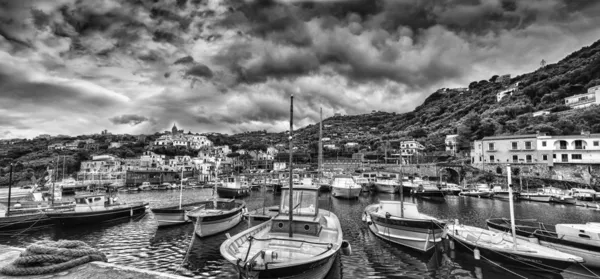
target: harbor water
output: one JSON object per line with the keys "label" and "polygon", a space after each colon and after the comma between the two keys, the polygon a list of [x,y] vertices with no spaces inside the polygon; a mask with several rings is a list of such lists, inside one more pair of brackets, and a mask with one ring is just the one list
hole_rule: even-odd
{"label": "harbor water", "polygon": [[[226,239],[225,233],[205,238],[194,237],[193,225],[189,224],[158,229],[152,212],[148,209],[146,214],[129,220],[81,227],[52,227],[15,234],[0,234],[0,244],[23,247],[40,240],[56,240],[61,239],[82,240],[106,253],[110,262],[128,266],[171,273],[197,278],[238,278],[234,268],[222,258],[219,251],[220,244]],[[423,254],[386,242],[372,234],[361,219],[364,207],[382,200],[400,200],[400,195],[364,193],[356,200],[342,200],[330,197],[330,193],[321,193],[320,206],[337,214],[343,227],[344,239],[349,241],[352,247],[352,254],[348,256],[339,255],[327,278],[543,278],[548,276],[510,269],[514,274],[501,267],[474,258],[472,254],[450,250],[447,243],[440,244],[433,253]],[[405,201],[416,203],[420,212],[442,219],[458,219],[464,224],[485,227],[485,220],[491,217],[509,217],[509,205],[507,201],[450,196],[442,203],[419,200],[406,195]],[[600,221],[600,211],[588,208],[532,202],[515,202],[515,216],[520,219],[535,219],[550,224],[596,222]],[[150,191],[135,193],[123,193],[118,196],[121,201],[148,201],[151,207],[173,205],[179,203],[179,191]],[[249,210],[270,206],[278,205],[281,197],[265,191],[252,191],[245,199]],[[209,198],[213,193],[212,189],[185,189],[183,195],[184,203]],[[568,269],[556,278],[596,278],[588,271],[578,266]],[[233,235],[246,229],[252,224],[244,221],[227,233]],[[600,271],[592,271],[599,275]]]}

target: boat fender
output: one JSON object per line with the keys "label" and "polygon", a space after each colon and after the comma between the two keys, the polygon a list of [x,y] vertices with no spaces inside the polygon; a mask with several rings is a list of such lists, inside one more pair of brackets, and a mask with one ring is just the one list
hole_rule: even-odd
{"label": "boat fender", "polygon": [[275,261],[276,259],[277,261],[278,256],[277,252],[276,252],[272,250],[266,250],[264,253],[264,262],[266,263],[270,263]]}
{"label": "boat fender", "polygon": [[344,256],[348,256],[351,255],[352,251],[351,250],[351,246],[349,242],[345,240],[343,242],[342,240],[341,249],[342,253]]}
{"label": "boat fender", "polygon": [[365,212],[363,212],[362,221],[365,222],[367,221],[367,213]]}
{"label": "boat fender", "polygon": [[367,215],[366,218],[367,225],[370,225],[368,226],[372,225],[372,220],[370,215]]}
{"label": "boat fender", "polygon": [[444,239],[448,239],[447,233],[447,229],[449,228],[445,227],[442,232],[441,238]]}
{"label": "boat fender", "polygon": [[474,252],[474,256],[475,260],[480,260],[480,252],[478,248],[476,248],[472,251]]}
{"label": "boat fender", "polygon": [[450,250],[454,250],[455,249],[455,245],[454,240],[449,240],[449,246]]}

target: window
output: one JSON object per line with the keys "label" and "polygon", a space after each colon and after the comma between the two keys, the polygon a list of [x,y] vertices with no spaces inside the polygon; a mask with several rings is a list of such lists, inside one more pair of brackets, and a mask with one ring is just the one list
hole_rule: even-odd
{"label": "window", "polygon": [[514,155],[512,156],[513,162],[513,163],[517,163],[518,161],[518,155]]}
{"label": "window", "polygon": [[532,161],[532,156],[530,155],[526,155],[526,162],[531,163]]}
{"label": "window", "polygon": [[583,141],[581,140],[577,140],[573,143],[575,144],[575,149],[585,149],[583,143]]}
{"label": "window", "polygon": [[527,141],[529,142],[525,142],[525,149],[532,149],[532,147],[531,142]]}
{"label": "window", "polygon": [[488,146],[488,150],[492,151],[493,149],[494,151],[494,143],[489,143]]}
{"label": "window", "polygon": [[553,154],[553,159],[556,159],[556,154]]}
{"label": "window", "polygon": [[542,159],[543,161],[547,161],[547,155],[542,155]]}
{"label": "window", "polygon": [[593,146],[599,146],[599,141],[593,141]]}
{"label": "window", "polygon": [[512,148],[513,150],[517,150],[518,148],[518,144],[519,143],[515,142],[510,143],[512,144]]}
{"label": "window", "polygon": [[489,158],[490,162],[494,162],[495,160],[495,158],[492,154]]}
{"label": "window", "polygon": [[572,154],[571,158],[574,159],[580,160],[582,159],[582,155],[580,154]]}

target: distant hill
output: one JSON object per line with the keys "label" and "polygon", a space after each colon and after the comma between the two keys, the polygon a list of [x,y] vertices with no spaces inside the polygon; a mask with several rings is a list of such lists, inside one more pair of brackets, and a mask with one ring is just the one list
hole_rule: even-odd
{"label": "distant hill", "polygon": [[[540,131],[555,135],[579,133],[581,129],[600,133],[600,109],[597,107],[560,113],[560,117],[555,113],[534,118],[531,113],[540,110],[548,110],[555,112],[569,110],[562,102],[565,97],[583,93],[589,88],[600,84],[600,40],[590,46],[580,49],[555,64],[548,64],[535,71],[512,78],[508,84],[493,82],[499,79],[497,75],[491,75],[489,80],[474,81],[469,86],[468,91],[461,91],[457,89],[439,90],[431,95],[413,111],[406,113],[391,113],[381,112],[359,115],[332,117],[324,120],[324,124],[334,124],[337,130],[356,131],[367,131],[374,127],[381,138],[409,137],[420,138],[430,150],[443,150],[443,137],[447,134],[458,134],[465,145],[470,141],[493,135],[534,133]],[[513,95],[504,97],[500,102],[496,102],[496,93],[518,82],[518,89]],[[296,132],[305,135],[318,135],[318,125],[310,125]]]}

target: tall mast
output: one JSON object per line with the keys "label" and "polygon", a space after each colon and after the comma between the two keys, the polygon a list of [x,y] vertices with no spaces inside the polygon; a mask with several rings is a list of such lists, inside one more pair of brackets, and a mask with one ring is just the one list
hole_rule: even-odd
{"label": "tall mast", "polygon": [[182,165],[181,169],[180,186],[180,190],[179,205],[179,209],[183,208],[182,207],[182,191],[183,187],[182,185],[183,177],[183,169],[184,169]]}
{"label": "tall mast", "polygon": [[516,234],[514,216],[513,195],[512,188],[511,169],[510,164],[507,164],[507,177],[509,196],[510,217],[511,223],[511,228],[513,240],[514,246],[513,244],[513,248],[516,252],[516,247],[517,243],[516,238]]}
{"label": "tall mast", "polygon": [[293,94],[292,92],[290,99],[291,100],[290,105],[290,118],[289,141],[289,211],[288,209],[289,215],[289,238],[293,237],[293,231],[292,227],[293,217],[293,177],[292,179],[293,174],[292,170],[293,148]]}
{"label": "tall mast", "polygon": [[323,162],[322,153],[322,120],[322,106],[320,109],[320,116],[319,135],[319,140],[318,153],[319,151],[318,158],[318,170],[321,177],[322,175],[322,166]]}

